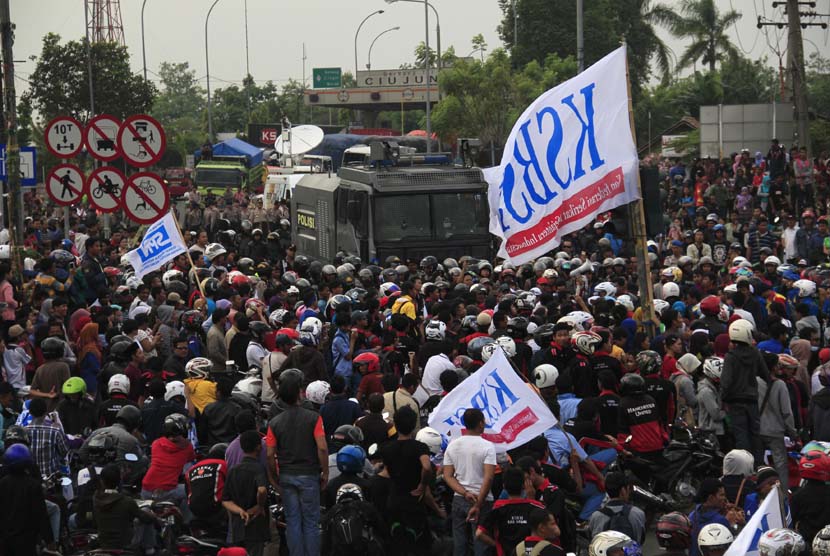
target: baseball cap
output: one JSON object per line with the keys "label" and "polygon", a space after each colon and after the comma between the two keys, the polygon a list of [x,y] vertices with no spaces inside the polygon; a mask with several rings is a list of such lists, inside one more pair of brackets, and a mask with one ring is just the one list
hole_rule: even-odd
{"label": "baseball cap", "polygon": [[17,338],[25,333],[25,329],[19,324],[15,324],[9,328],[8,333],[9,339],[13,339]]}
{"label": "baseball cap", "polygon": [[179,293],[175,292],[172,292],[167,295],[167,302],[169,303],[178,305],[183,303],[183,301]]}

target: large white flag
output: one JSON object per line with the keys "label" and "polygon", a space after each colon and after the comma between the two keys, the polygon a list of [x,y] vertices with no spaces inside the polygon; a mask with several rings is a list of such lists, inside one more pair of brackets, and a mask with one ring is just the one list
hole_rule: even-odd
{"label": "large white flag", "polygon": [[544,93],[527,108],[515,124],[505,146],[500,166],[483,171],[489,186],[490,232],[503,239],[498,255],[514,264],[522,264],[556,247],[564,235],[583,228],[601,213],[640,198],[638,183],[639,162],[629,119],[629,102],[626,73],[626,47],[621,47],[599,61],[582,73]]}
{"label": "large white flag", "polygon": [[443,399],[429,417],[429,425],[452,439],[461,436],[464,426],[462,420],[464,412],[470,408],[478,408],[484,413],[486,424],[484,438],[494,443],[498,451],[504,451],[522,445],[556,424],[556,419],[540,396],[518,376],[501,349],[497,352],[477,371],[462,382]]}
{"label": "large white flag", "polygon": [[163,265],[177,256],[187,251],[187,247],[179,232],[172,211],[165,216],[148,227],[138,248],[127,253],[127,257],[135,271],[135,276],[140,279],[145,275],[158,269]]}
{"label": "large white flag", "polygon": [[779,488],[773,488],[763,501],[757,511],[751,518],[723,556],[755,556],[759,554],[758,547],[758,541],[765,532],[771,529],[786,527],[782,517],[779,499]]}

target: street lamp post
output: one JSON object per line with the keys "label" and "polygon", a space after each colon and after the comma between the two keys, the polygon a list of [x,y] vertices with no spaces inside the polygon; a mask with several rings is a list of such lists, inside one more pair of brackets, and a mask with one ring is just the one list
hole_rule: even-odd
{"label": "street lamp post", "polygon": [[205,18],[205,48],[206,70],[207,105],[208,111],[209,141],[213,142],[212,112],[211,94],[210,85],[209,60],[208,31],[208,24],[210,15],[215,6],[220,0],[214,0]]}
{"label": "street lamp post", "polygon": [[368,51],[367,63],[366,67],[368,71],[371,69],[371,53],[376,41],[385,34],[390,32],[399,30],[400,29],[399,25],[394,27],[390,28],[383,31],[376,36],[371,43],[370,47]]}
{"label": "street lamp post", "polygon": [[[436,20],[437,55],[437,65],[440,71],[442,66],[441,51],[441,36],[440,17],[435,7],[429,2],[427,3],[435,16]],[[396,2],[401,2],[422,3],[424,0],[385,0],[388,4],[392,4]]]}
{"label": "street lamp post", "polygon": [[143,0],[141,10],[141,35],[142,51],[143,71],[143,75],[146,83],[147,79],[146,53],[145,48],[144,22],[144,13],[145,7],[147,0]]}
{"label": "street lamp post", "polygon": [[357,41],[359,33],[362,27],[366,22],[369,19],[375,15],[383,14],[385,10],[376,10],[368,15],[362,20],[357,29],[354,38],[354,57],[355,79],[357,78],[357,72],[359,69],[358,63],[357,46]]}

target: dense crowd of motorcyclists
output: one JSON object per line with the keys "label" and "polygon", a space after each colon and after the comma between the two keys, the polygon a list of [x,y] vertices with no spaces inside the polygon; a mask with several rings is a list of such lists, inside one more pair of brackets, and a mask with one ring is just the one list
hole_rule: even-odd
{"label": "dense crowd of motorcyclists", "polygon": [[[761,554],[830,556],[830,258],[827,155],[811,159],[774,141],[767,154],[736,153],[725,160],[643,161],[659,168],[665,228],[640,254],[605,215],[530,264],[430,256],[366,261],[342,251],[331,261],[312,260],[293,246],[286,203],[265,210],[261,197],[228,190],[220,196],[190,191],[182,220],[189,251],[139,280],[124,256],[141,235],[116,224],[104,240],[102,218],[83,206],[73,208],[71,232],[66,238],[52,207],[31,197],[22,273],[13,276],[6,262],[0,263],[2,460],[0,483],[0,554],[82,554],[92,550],[190,554],[262,554],[271,542],[287,555],[420,554],[551,556],[568,552],[598,556],[638,555],[650,535],[666,554],[722,555],[773,490],[781,494],[784,527],[767,530],[756,543]],[[558,419],[544,434],[503,454],[486,438],[487,418],[479,408],[463,412],[464,436],[450,441],[427,422],[440,401],[498,352],[502,350],[515,370]],[[649,257],[655,319],[644,318],[636,257]]]}

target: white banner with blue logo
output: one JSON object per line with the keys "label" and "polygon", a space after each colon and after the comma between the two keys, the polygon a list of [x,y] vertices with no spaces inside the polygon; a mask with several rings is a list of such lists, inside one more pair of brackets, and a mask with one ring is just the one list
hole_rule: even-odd
{"label": "white banner with blue logo", "polygon": [[564,235],[584,228],[601,213],[640,198],[638,183],[638,156],[631,130],[626,70],[626,47],[621,47],[599,61],[582,73],[544,93],[527,108],[515,124],[506,143],[501,165],[483,171],[489,186],[490,232],[503,239],[498,256],[520,265],[542,255],[558,246]]}
{"label": "white banner with blue logo", "polygon": [[779,488],[773,487],[754,514],[750,519],[723,556],[755,556],[759,554],[758,543],[762,535],[772,529],[786,527],[782,516],[779,498]]}
{"label": "white banner with blue logo", "polygon": [[537,392],[527,383],[522,380],[513,368],[502,350],[496,350],[493,356],[477,371],[463,381],[442,400],[429,417],[429,426],[453,440],[462,435],[464,429],[463,414],[469,408],[481,409],[485,418],[485,431],[482,437],[494,443],[497,451],[505,451],[524,444],[555,425],[557,420]]}
{"label": "white banner with blue logo", "polygon": [[135,271],[135,276],[140,279],[145,275],[156,270],[177,256],[186,252],[187,247],[178,230],[174,215],[172,211],[148,227],[138,248],[127,253],[127,257]]}

